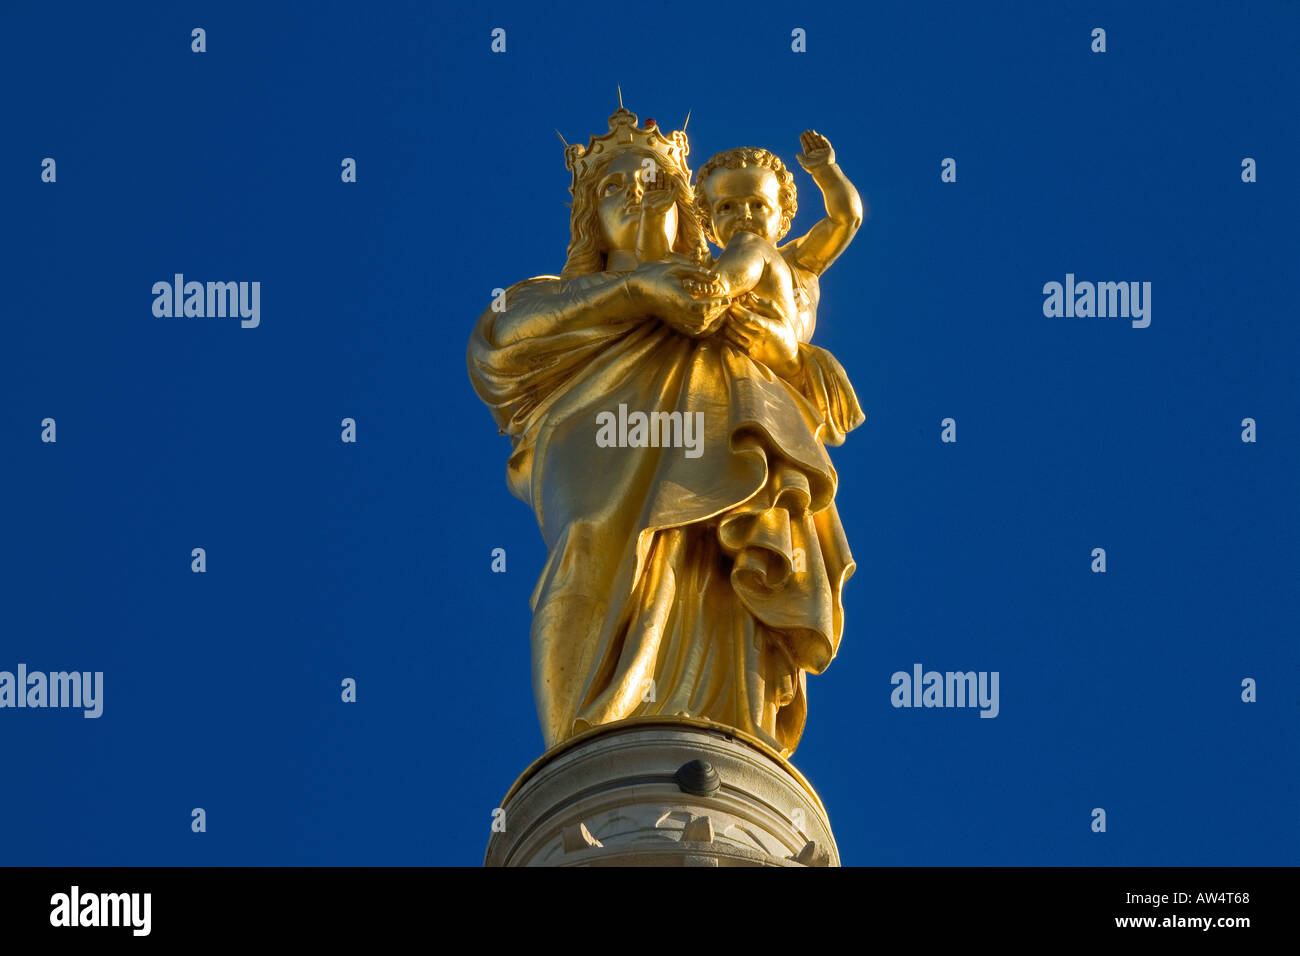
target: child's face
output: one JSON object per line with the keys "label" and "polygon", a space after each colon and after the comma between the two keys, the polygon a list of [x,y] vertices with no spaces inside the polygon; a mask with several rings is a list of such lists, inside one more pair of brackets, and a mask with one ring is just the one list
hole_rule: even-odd
{"label": "child's face", "polygon": [[719,243],[724,246],[738,232],[746,230],[762,237],[774,244],[779,239],[782,222],[782,213],[779,200],[780,184],[774,172],[764,167],[746,167],[735,169],[720,169],[713,172],[706,179],[704,187],[712,214],[712,229]]}

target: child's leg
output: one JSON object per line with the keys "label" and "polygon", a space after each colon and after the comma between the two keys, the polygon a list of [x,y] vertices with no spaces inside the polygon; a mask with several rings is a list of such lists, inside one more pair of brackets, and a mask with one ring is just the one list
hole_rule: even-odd
{"label": "child's leg", "polygon": [[719,257],[711,271],[716,278],[712,283],[691,282],[684,287],[694,296],[731,297],[738,296],[753,289],[761,279],[767,264],[766,242],[748,233],[742,233],[733,237]]}
{"label": "child's leg", "polygon": [[766,242],[748,233],[742,233],[733,237],[715,264],[713,271],[718,275],[727,295],[738,296],[753,289],[761,279],[767,265]]}

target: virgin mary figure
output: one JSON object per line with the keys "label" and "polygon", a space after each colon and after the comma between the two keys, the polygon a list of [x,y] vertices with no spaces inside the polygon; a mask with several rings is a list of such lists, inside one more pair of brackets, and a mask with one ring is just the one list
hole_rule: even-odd
{"label": "virgin mary figure", "polygon": [[[606,134],[565,149],[572,180],[571,242],[562,275],[531,278],[506,289],[503,309],[489,307],[476,322],[467,352],[470,381],[512,444],[507,470],[509,488],[535,512],[549,554],[531,598],[532,679],[539,718],[548,749],[588,729],[633,717],[694,718],[734,728],[789,756],[798,744],[807,716],[807,673],[822,673],[837,652],[843,629],[842,591],[855,566],[834,501],[838,480],[824,446],[837,444],[865,418],[845,372],[829,352],[805,342],[779,376],[718,331],[733,306],[692,297],[682,281],[707,279],[708,251],[693,207],[685,132],[663,133],[620,106]],[[600,422],[642,413],[653,434],[621,435],[622,447],[602,447]],[[704,425],[695,451],[682,445],[676,429]],[[663,252],[655,261],[638,260],[647,248]]]}

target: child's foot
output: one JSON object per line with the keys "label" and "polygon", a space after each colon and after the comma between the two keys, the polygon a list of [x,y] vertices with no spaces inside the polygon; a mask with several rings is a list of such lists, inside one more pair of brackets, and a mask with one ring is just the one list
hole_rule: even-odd
{"label": "child's foot", "polygon": [[726,287],[720,278],[714,278],[710,280],[698,280],[690,278],[682,279],[684,289],[693,296],[700,298],[722,298],[726,296]]}

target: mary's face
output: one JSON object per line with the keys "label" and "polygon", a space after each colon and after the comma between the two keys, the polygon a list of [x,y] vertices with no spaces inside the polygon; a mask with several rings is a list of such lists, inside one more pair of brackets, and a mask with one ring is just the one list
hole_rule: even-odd
{"label": "mary's face", "polygon": [[[632,151],[620,155],[609,163],[596,185],[599,216],[607,252],[622,250],[631,252],[635,250],[638,229],[642,213],[642,199],[647,189],[665,185],[655,178],[654,170],[660,179],[667,175],[648,154]],[[675,206],[669,209],[663,225],[670,246],[677,233],[677,212]]]}

